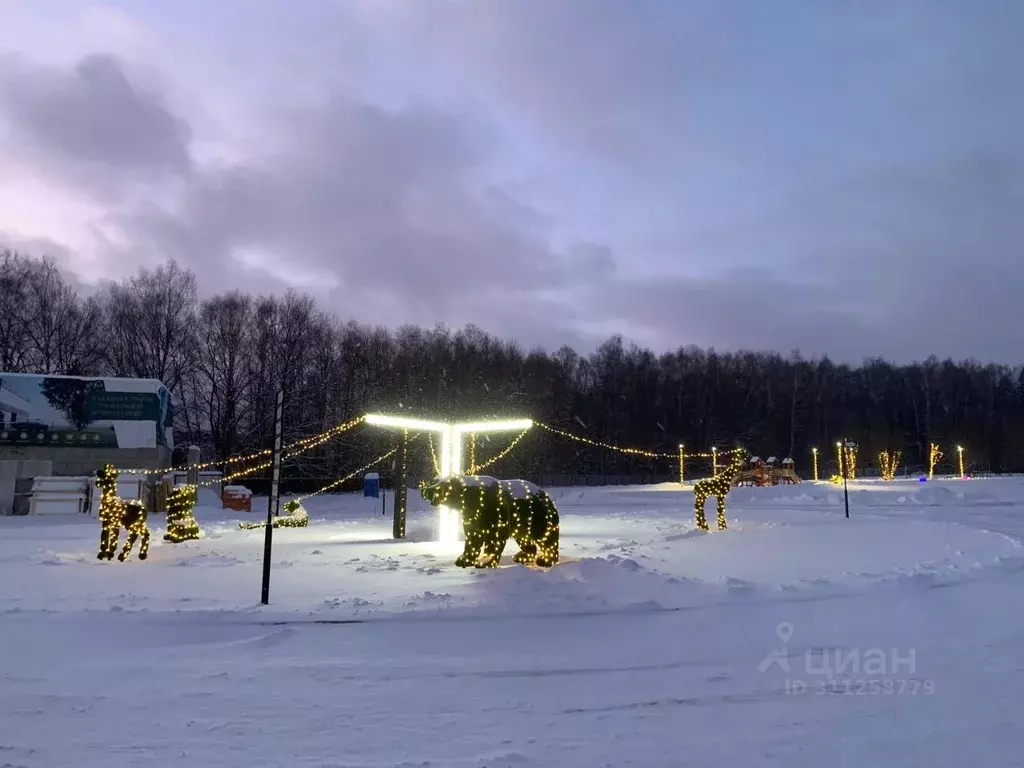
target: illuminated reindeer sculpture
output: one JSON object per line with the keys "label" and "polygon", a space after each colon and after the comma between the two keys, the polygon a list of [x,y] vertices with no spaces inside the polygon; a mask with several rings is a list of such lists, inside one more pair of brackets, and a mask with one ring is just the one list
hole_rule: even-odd
{"label": "illuminated reindeer sculpture", "polygon": [[137,499],[121,499],[118,495],[117,488],[118,470],[109,464],[97,471],[97,486],[101,493],[99,508],[99,517],[102,528],[98,560],[112,560],[119,544],[120,532],[122,527],[128,531],[128,537],[124,546],[117,559],[122,562],[128,558],[135,543],[141,537],[139,560],[147,560],[150,537],[147,521],[148,514],[144,503]]}
{"label": "illuminated reindeer sculpture", "polygon": [[726,467],[713,477],[699,481],[694,486],[695,502],[694,506],[697,528],[703,531],[708,531],[709,527],[705,517],[704,508],[706,500],[710,495],[716,497],[717,503],[717,522],[719,530],[726,530],[725,498],[734,484],[735,479],[740,473],[746,461],[746,451],[738,448],[733,451],[732,459]]}

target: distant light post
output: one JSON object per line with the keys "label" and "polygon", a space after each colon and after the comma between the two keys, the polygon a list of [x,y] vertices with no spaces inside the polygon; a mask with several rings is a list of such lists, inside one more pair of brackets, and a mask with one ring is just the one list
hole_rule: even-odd
{"label": "distant light post", "polygon": [[836,442],[839,449],[840,459],[840,471],[843,478],[844,490],[844,496],[845,516],[848,520],[850,516],[849,509],[849,500],[848,493],[847,472],[844,463],[844,455],[856,447],[856,443],[849,441],[845,441],[845,451],[841,442]]}
{"label": "distant light post", "polygon": [[816,483],[819,479],[818,460],[818,451],[817,447],[812,447],[813,463],[813,478]]}
{"label": "distant light post", "polygon": [[965,477],[964,464],[964,448],[958,445],[957,447],[959,462],[959,473],[962,480]]}

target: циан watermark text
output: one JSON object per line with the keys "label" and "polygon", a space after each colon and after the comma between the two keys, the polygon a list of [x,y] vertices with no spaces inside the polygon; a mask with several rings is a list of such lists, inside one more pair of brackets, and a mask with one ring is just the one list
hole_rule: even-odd
{"label": "\u0446\u0438\u0430\u043d watermark text", "polygon": [[935,691],[935,682],[918,676],[916,649],[877,648],[807,649],[801,655],[790,652],[788,645],[794,634],[793,625],[787,621],[776,626],[776,633],[782,644],[766,656],[757,668],[762,674],[776,668],[786,675],[785,692],[790,695],[813,694],[884,695],[932,695]]}

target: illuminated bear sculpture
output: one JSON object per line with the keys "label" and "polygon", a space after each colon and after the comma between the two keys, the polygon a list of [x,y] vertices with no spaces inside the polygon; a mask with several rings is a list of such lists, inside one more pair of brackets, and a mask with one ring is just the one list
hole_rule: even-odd
{"label": "illuminated bear sculpture", "polygon": [[532,483],[522,480],[498,480],[489,476],[459,475],[420,484],[421,496],[433,506],[446,506],[460,510],[465,540],[464,552],[454,563],[460,567],[497,567],[508,539],[513,538],[521,549],[513,558],[516,563],[549,568],[559,561],[559,516],[556,506],[547,493]]}

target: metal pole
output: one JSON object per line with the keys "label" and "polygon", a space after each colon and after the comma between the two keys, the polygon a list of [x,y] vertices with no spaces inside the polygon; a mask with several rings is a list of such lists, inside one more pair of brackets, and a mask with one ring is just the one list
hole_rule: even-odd
{"label": "metal pole", "polygon": [[199,447],[191,444],[188,449],[188,461],[186,482],[190,485],[198,485],[199,470],[198,466],[200,462],[201,455],[201,451]]}
{"label": "metal pole", "polygon": [[849,511],[848,489],[847,480],[847,472],[845,466],[845,453],[846,449],[844,444],[840,451],[840,471],[843,478],[844,493],[845,516],[848,520],[850,516]]}
{"label": "metal pole", "polygon": [[404,539],[406,535],[407,481],[407,460],[409,436],[409,429],[403,429],[396,465],[395,486],[393,493],[394,500],[393,523],[393,539]]}
{"label": "metal pole", "polygon": [[283,387],[278,391],[276,411],[273,453],[273,470],[271,490],[267,513],[263,560],[262,588],[261,603],[266,606],[269,602],[269,596],[272,550],[273,522],[278,513],[281,460],[282,428],[284,391]]}

